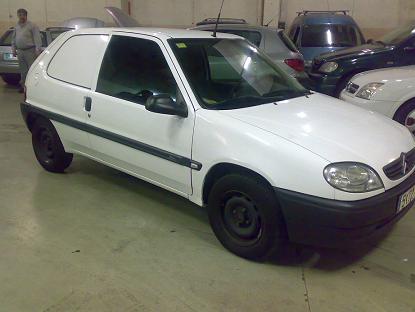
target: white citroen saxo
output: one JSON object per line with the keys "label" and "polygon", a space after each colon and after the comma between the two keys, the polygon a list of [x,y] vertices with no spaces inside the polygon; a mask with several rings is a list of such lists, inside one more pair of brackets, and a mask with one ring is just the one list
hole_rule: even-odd
{"label": "white citroen saxo", "polygon": [[34,152],[40,164],[50,172],[63,172],[70,164],[74,154],[83,155],[174,192],[199,205],[206,205],[211,225],[218,239],[227,249],[240,256],[252,259],[263,258],[284,239],[302,243],[326,246],[340,246],[365,240],[385,231],[411,208],[415,195],[415,145],[413,137],[407,128],[387,118],[329,97],[307,91],[254,46],[237,36],[194,31],[144,28],[126,29],[75,30],[62,35],[40,56],[31,68],[27,81],[27,99],[21,106],[23,116],[32,134]]}

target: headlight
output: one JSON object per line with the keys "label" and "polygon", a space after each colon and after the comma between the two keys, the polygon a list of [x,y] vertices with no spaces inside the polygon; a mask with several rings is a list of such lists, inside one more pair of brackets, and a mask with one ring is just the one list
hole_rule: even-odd
{"label": "headlight", "polygon": [[362,98],[368,100],[370,100],[372,96],[376,93],[378,89],[384,85],[384,83],[369,83],[360,89],[360,90],[356,95],[356,97]]}
{"label": "headlight", "polygon": [[324,63],[319,69],[320,72],[325,73],[330,73],[334,71],[338,68],[338,63],[334,62],[326,62],[328,63]]}
{"label": "headlight", "polygon": [[327,182],[335,188],[348,192],[355,193],[360,193],[372,191],[380,189],[384,187],[382,182],[379,176],[373,169],[366,165],[358,163],[345,162],[343,163],[336,163],[328,165],[324,170],[324,176]]}

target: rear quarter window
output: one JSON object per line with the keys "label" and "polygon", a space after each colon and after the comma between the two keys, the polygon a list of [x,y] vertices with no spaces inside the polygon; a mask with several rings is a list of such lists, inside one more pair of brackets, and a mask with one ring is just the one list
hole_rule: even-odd
{"label": "rear quarter window", "polygon": [[109,36],[107,35],[78,35],[72,37],[65,41],[53,57],[48,67],[47,72],[50,77],[78,86],[91,89],[93,81],[96,79],[98,68],[98,64],[102,59]]}

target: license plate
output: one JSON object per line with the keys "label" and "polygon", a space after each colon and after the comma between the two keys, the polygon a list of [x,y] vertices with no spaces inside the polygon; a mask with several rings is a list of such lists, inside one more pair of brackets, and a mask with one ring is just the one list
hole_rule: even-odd
{"label": "license plate", "polygon": [[5,53],[3,54],[3,58],[5,61],[16,60],[17,60],[17,57],[13,56],[13,54],[11,53]]}
{"label": "license plate", "polygon": [[409,205],[415,200],[415,184],[414,186],[410,188],[410,189],[400,196],[400,198],[398,202],[397,213],[398,213],[408,206]]}

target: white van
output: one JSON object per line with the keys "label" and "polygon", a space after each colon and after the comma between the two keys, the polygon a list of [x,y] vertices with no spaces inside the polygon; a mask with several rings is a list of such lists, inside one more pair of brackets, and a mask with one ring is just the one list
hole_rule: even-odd
{"label": "white van", "polygon": [[199,205],[206,205],[213,230],[222,244],[237,255],[252,259],[264,258],[283,238],[302,243],[329,246],[340,246],[373,237],[389,228],[411,208],[415,195],[415,145],[413,136],[405,127],[383,116],[361,109],[327,96],[309,92],[276,65],[256,47],[240,37],[198,31],[140,28],[79,30],[63,34],[40,56],[30,70],[26,84],[28,97],[21,106],[23,116],[32,134],[34,152],[40,164],[50,172],[62,172],[70,165],[73,154],[83,155],[176,193]]}

